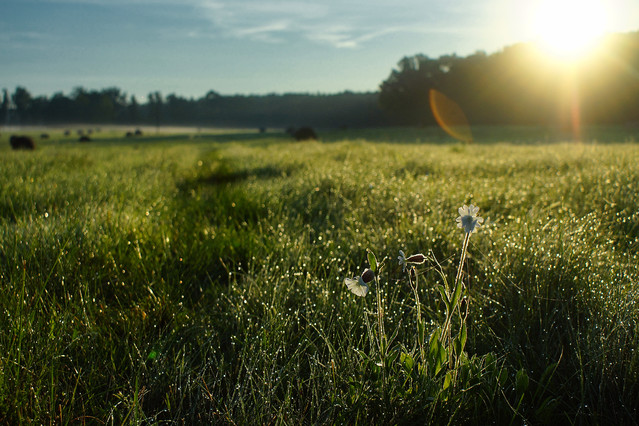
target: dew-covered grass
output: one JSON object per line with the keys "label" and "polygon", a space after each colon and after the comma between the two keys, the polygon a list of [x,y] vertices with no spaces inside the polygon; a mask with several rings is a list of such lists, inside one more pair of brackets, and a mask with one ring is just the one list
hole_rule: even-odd
{"label": "dew-covered grass", "polygon": [[[613,142],[586,143],[515,140],[516,128],[467,146],[418,134],[418,130],[326,134],[323,141],[298,143],[277,135],[226,134],[116,140],[111,135],[83,145],[55,133],[34,152],[11,152],[4,133],[0,140],[0,423],[216,423],[220,424],[411,423],[636,423],[639,419],[638,301],[639,297],[639,146],[623,135]],[[455,277],[464,236],[455,223],[458,206],[472,203],[479,206],[485,224],[471,237],[464,272],[468,333],[464,365],[455,384],[445,387],[442,373],[418,365],[417,297],[427,339],[446,317],[437,286]],[[367,248],[386,261],[387,270],[378,277],[384,295],[386,331],[393,349],[381,365],[374,357],[375,290],[364,299],[350,293],[343,282],[368,267]],[[419,267],[416,292],[411,288],[396,261],[400,249],[434,258]]]}

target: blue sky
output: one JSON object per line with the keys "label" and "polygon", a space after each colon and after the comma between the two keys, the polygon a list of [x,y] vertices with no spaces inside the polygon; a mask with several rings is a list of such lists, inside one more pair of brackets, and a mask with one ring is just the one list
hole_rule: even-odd
{"label": "blue sky", "polygon": [[[536,0],[394,0],[42,0],[0,0],[0,87],[13,91],[17,85],[25,86],[33,95],[49,95],[60,90],[68,94],[76,85],[95,90],[115,86],[141,100],[152,90],[198,98],[211,89],[223,94],[305,93],[376,90],[403,56],[422,53],[432,57],[455,53],[464,56],[479,50],[493,53],[505,46],[531,38],[526,19]],[[608,0],[609,31],[633,31],[639,29],[639,2],[635,0]]]}

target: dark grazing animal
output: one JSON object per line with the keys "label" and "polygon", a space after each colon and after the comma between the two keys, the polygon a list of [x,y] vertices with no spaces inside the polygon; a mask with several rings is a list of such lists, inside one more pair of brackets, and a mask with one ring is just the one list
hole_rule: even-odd
{"label": "dark grazing animal", "polygon": [[20,149],[33,150],[35,149],[35,144],[32,138],[28,136],[24,136],[12,135],[10,138],[10,144],[12,149],[16,150]]}
{"label": "dark grazing animal", "polygon": [[90,142],[91,140],[92,139],[88,136],[84,135],[79,138],[79,142]]}
{"label": "dark grazing animal", "polygon": [[313,140],[317,140],[317,135],[315,131],[310,127],[302,127],[300,128],[295,130],[292,134],[294,138],[298,141]]}
{"label": "dark grazing animal", "polygon": [[42,133],[40,136],[41,139],[49,139],[49,137],[50,137],[48,133]]}

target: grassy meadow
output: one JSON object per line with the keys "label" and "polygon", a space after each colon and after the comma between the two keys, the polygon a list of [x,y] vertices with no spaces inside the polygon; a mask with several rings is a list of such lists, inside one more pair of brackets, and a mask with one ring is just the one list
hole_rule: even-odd
{"label": "grassy meadow", "polygon": [[[319,142],[295,142],[281,134],[249,132],[150,135],[131,140],[105,130],[83,145],[55,130],[32,152],[10,150],[7,131],[0,136],[0,404],[0,423],[79,424],[409,424],[636,424],[639,420],[639,144],[622,129],[597,129],[586,143],[553,141],[536,129],[484,128],[471,146],[455,142],[430,129],[323,132]],[[455,225],[459,206],[473,203],[485,221],[465,246],[465,233]],[[360,275],[367,266],[377,273],[367,297],[358,297],[347,289],[343,279]],[[399,252],[424,254],[428,260],[404,271],[397,259]],[[468,252],[462,267],[459,302],[451,302],[463,248]]]}

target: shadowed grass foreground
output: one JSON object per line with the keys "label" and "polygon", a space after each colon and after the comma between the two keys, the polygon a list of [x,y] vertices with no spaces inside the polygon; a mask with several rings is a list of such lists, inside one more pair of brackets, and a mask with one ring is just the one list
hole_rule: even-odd
{"label": "shadowed grass foreground", "polygon": [[[0,307],[0,423],[95,422],[115,423],[194,422],[253,424],[450,422],[455,423],[636,422],[639,381],[637,319],[639,315],[638,209],[639,149],[635,144],[457,145],[401,143],[397,134],[393,143],[355,139],[300,144],[269,137],[233,141],[232,136],[112,145],[108,140],[80,146],[51,140],[32,153],[0,151]],[[468,367],[457,384],[445,390],[434,371],[423,372],[407,357],[416,351],[415,296],[395,265],[398,251],[430,253],[442,265],[439,273],[432,262],[420,269],[417,291],[428,337],[445,319],[436,286],[444,276],[454,279],[463,239],[455,223],[458,206],[473,202],[487,221],[470,242],[464,275],[468,308]],[[367,247],[391,267],[380,278],[385,290],[386,328],[398,355],[381,366],[369,358],[372,349],[367,324],[375,298],[358,298],[347,291],[343,278],[358,275],[367,264]]]}

